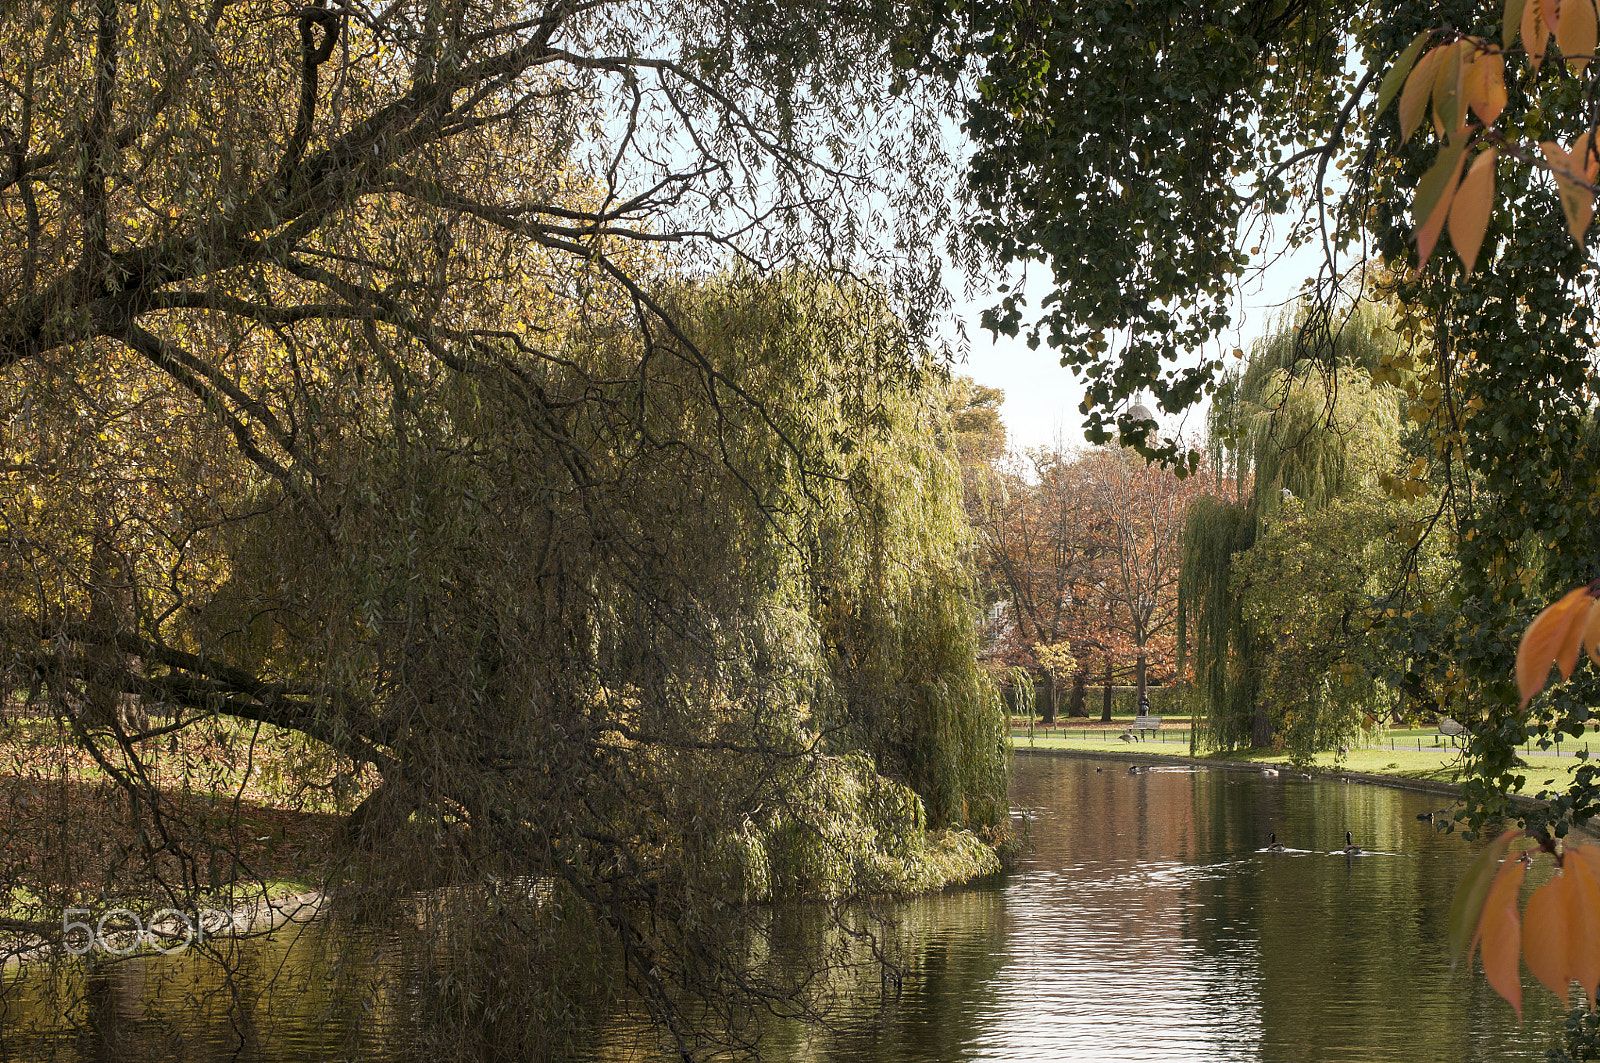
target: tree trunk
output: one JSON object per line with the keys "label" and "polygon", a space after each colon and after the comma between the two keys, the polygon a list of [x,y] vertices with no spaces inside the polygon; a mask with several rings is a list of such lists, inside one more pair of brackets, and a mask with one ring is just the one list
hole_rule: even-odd
{"label": "tree trunk", "polygon": [[1086,703],[1087,681],[1087,673],[1080,668],[1074,674],[1068,712],[1069,716],[1076,718],[1087,718],[1089,714]]}
{"label": "tree trunk", "polygon": [[1046,675],[1041,713],[1042,723],[1047,726],[1053,725],[1055,721],[1057,704],[1057,690],[1055,678],[1053,672]]}
{"label": "tree trunk", "polygon": [[1258,704],[1252,720],[1252,730],[1251,741],[1252,747],[1263,748],[1271,745],[1272,735],[1271,723],[1265,704]]}
{"label": "tree trunk", "polygon": [[1147,692],[1147,656],[1141,645],[1136,664],[1136,705],[1142,708],[1146,702]]}
{"label": "tree trunk", "polygon": [[1112,666],[1108,655],[1105,665],[1103,692],[1103,700],[1101,722],[1109,724],[1112,720]]}

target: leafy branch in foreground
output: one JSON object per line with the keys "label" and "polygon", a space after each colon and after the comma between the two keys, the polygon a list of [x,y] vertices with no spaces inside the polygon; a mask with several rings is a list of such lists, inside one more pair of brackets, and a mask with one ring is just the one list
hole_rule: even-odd
{"label": "leafy branch in foreground", "polygon": [[[1397,96],[1399,101],[1400,144],[1407,142],[1428,115],[1441,146],[1435,161],[1418,182],[1412,206],[1420,271],[1426,264],[1447,221],[1452,244],[1468,276],[1472,274],[1493,207],[1495,163],[1503,150],[1528,163],[1536,157],[1518,138],[1495,126],[1507,105],[1505,60],[1520,36],[1529,70],[1537,75],[1553,37],[1570,71],[1581,74],[1595,56],[1598,17],[1592,0],[1506,0],[1500,44],[1447,29],[1428,30],[1418,36],[1391,67],[1380,88],[1376,113],[1382,114]],[[1580,242],[1593,217],[1600,153],[1590,129],[1566,146],[1550,139],[1537,142],[1545,167],[1556,182],[1571,236]],[[1423,51],[1435,38],[1442,42]]]}

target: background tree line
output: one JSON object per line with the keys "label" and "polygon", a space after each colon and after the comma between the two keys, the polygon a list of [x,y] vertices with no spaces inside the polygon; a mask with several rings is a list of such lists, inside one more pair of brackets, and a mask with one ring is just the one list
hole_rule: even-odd
{"label": "background tree line", "polygon": [[1111,683],[1132,683],[1140,696],[1151,681],[1171,685],[1179,678],[1175,650],[1178,563],[1184,514],[1204,484],[1196,478],[1184,479],[1129,452],[1103,449],[1078,451],[1063,446],[1022,452],[1007,449],[1000,411],[1004,394],[964,379],[957,382],[955,423],[965,471],[967,513],[981,543],[980,566],[990,613],[986,657],[995,667],[1021,667],[1044,682],[1043,718],[1050,722],[1060,710],[1072,716],[1088,716],[1087,688],[1094,681],[1106,691],[1100,711],[1109,720]]}

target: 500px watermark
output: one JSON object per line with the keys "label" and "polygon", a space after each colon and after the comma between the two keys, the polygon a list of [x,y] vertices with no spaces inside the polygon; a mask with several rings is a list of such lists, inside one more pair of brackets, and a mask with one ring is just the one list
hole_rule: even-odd
{"label": "500px watermark", "polygon": [[169,908],[150,913],[147,923],[131,910],[118,908],[105,911],[93,924],[74,918],[92,916],[90,909],[64,909],[62,916],[62,945],[69,954],[84,955],[95,949],[117,956],[128,956],[144,944],[166,955],[178,955],[192,944],[204,942],[208,922],[213,927],[229,923],[228,914],[217,910],[208,910],[191,915]]}

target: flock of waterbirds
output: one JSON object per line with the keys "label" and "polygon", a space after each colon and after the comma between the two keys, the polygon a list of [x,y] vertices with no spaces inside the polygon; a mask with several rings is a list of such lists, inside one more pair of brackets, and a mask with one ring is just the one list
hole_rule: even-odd
{"label": "flock of waterbirds", "polygon": [[[1355,856],[1364,855],[1375,855],[1377,851],[1364,849],[1354,843],[1352,831],[1346,831],[1344,847],[1329,851],[1333,855]],[[1260,851],[1276,853],[1310,853],[1318,850],[1294,849],[1278,841],[1275,831],[1269,835],[1268,844]],[[1438,817],[1448,814],[1449,809],[1440,809],[1416,814],[1416,819],[1432,822]],[[1132,775],[1150,774],[1155,768],[1148,764],[1129,765],[1127,774]],[[1263,768],[1260,773],[1264,776],[1275,777],[1280,775],[1280,770],[1273,768]],[[1312,778],[1308,773],[1294,772],[1293,774],[1305,779]],[[1096,773],[1101,773],[1104,769],[1096,767]]]}

